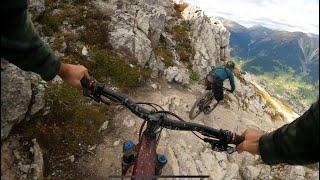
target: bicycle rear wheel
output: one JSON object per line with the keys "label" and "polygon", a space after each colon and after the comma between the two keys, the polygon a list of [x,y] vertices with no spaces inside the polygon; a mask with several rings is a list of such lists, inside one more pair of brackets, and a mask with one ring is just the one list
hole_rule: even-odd
{"label": "bicycle rear wheel", "polygon": [[[209,98],[212,93],[211,91],[203,93],[200,97],[199,96],[193,105],[189,113],[189,117],[191,121],[192,120],[196,118],[203,110],[201,106],[201,100],[204,100],[206,96],[207,101],[210,100]],[[203,102],[203,104],[208,104],[205,102]]]}

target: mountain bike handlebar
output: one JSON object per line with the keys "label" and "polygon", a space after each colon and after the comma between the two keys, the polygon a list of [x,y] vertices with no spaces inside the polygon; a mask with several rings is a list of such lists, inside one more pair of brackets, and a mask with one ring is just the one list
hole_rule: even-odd
{"label": "mountain bike handlebar", "polygon": [[173,120],[165,116],[161,111],[157,112],[150,110],[144,108],[139,105],[129,98],[122,95],[108,88],[106,88],[104,84],[98,82],[92,78],[88,77],[84,77],[81,81],[84,91],[84,95],[89,97],[93,99],[98,102],[108,103],[103,100],[102,96],[105,97],[114,102],[120,103],[129,109],[133,113],[139,117],[145,120],[156,124],[161,127],[174,130],[189,131],[195,131],[200,133],[205,136],[210,138],[201,139],[209,143],[216,149],[222,151],[229,151],[230,146],[227,145],[230,144],[239,145],[245,138],[230,131],[221,129],[219,130],[203,125],[189,122]]}

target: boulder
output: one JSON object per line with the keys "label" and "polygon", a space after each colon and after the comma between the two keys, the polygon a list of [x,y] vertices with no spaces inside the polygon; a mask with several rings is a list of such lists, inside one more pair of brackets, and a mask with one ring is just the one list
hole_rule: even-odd
{"label": "boulder", "polygon": [[155,56],[155,55],[153,52],[150,60],[149,63],[149,68],[150,68],[152,72],[151,73],[151,77],[153,78],[157,78],[161,72],[162,74],[163,72],[165,67],[165,63],[164,65],[162,58],[160,57]]}
{"label": "boulder", "polygon": [[186,69],[182,68],[179,69],[177,66],[170,66],[164,71],[165,77],[168,82],[176,82],[182,84],[188,84],[189,82],[189,76]]}
{"label": "boulder", "polygon": [[1,71],[1,140],[6,138],[10,132],[12,127],[19,122],[24,119],[29,108],[31,98],[32,94],[30,78],[26,72],[11,64],[9,64],[5,69]]}
{"label": "boulder", "polygon": [[[20,69],[14,65],[10,63],[3,63],[6,64],[1,72],[1,138],[2,140],[6,138],[10,132],[12,127],[19,122],[24,119],[28,120],[30,116],[35,114],[45,107],[45,103],[44,96],[45,86],[44,88],[45,82],[43,84],[40,76],[33,73],[24,71]],[[0,61],[5,62],[5,59]]]}
{"label": "boulder", "polygon": [[[11,136],[5,140],[1,145],[1,179],[27,179],[27,177],[31,179],[44,180],[43,172],[44,174],[44,167],[43,154],[41,149],[35,138],[31,142],[21,141],[21,137],[17,136]],[[30,143],[34,145],[31,146],[29,151],[23,148],[23,146]]]}
{"label": "boulder", "polygon": [[104,9],[107,9],[113,12],[111,17],[111,21],[109,26],[110,32],[110,42],[114,49],[136,59],[138,64],[144,67],[150,60],[153,52],[153,48],[157,46],[161,34],[163,33],[167,15],[165,7],[160,5],[167,5],[168,7],[169,1],[161,2],[156,0],[154,3],[150,3],[150,1],[122,1],[120,6],[118,1],[105,2],[99,1],[95,3],[97,7],[102,11],[108,11]]}

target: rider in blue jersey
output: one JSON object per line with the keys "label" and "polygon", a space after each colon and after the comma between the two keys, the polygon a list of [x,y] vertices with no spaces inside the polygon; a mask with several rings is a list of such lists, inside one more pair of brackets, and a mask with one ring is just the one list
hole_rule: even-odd
{"label": "rider in blue jersey", "polygon": [[212,90],[214,94],[214,98],[215,97],[210,104],[210,107],[208,107],[209,109],[215,106],[216,106],[217,103],[223,99],[223,84],[224,80],[228,79],[230,83],[231,88],[230,90],[228,89],[226,90],[232,93],[234,92],[235,88],[234,76],[232,71],[234,70],[235,66],[234,62],[230,61],[228,61],[224,67],[222,66],[218,66],[213,68],[209,75],[207,77],[207,90]]}

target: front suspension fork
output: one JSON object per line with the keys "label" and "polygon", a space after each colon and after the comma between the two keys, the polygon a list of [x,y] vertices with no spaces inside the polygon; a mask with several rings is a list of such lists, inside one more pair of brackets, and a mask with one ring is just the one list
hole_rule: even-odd
{"label": "front suspension fork", "polygon": [[[138,145],[135,145],[132,141],[128,140],[130,141],[125,141],[123,144],[123,148],[122,167],[122,175],[131,174],[133,173],[133,166],[136,160],[138,153]],[[158,176],[162,174],[162,170],[165,166],[167,163],[167,159],[165,155],[160,154],[156,154],[154,174]]]}

